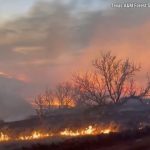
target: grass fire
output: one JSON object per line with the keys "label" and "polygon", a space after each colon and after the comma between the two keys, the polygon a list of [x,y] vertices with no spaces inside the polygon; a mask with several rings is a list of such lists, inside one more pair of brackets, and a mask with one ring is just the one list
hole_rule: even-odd
{"label": "grass fire", "polygon": [[33,131],[30,133],[20,133],[17,135],[10,137],[12,136],[8,134],[10,133],[6,133],[0,132],[0,142],[5,142],[24,141],[37,140],[44,139],[52,137],[61,136],[72,137],[92,135],[107,134],[112,133],[119,132],[119,128],[118,126],[113,124],[114,125],[110,125],[107,127],[101,127],[97,125],[93,126],[91,125],[86,128],[74,129],[65,128],[64,130],[57,132],[53,133],[52,131],[43,132],[36,130],[38,131]]}
{"label": "grass fire", "polygon": [[[55,88],[52,89],[48,88],[33,98],[31,104],[32,107],[36,114],[24,120],[13,122],[0,122],[0,144],[4,150],[11,142],[15,146],[15,143],[19,143],[22,145],[16,150],[19,150],[28,143],[32,144],[33,143],[48,144],[52,147],[51,143],[55,143],[57,145],[52,149],[56,150],[59,143],[63,145],[67,140],[82,139],[80,140],[90,137],[94,139],[100,136],[104,142],[107,141],[112,141],[113,135],[115,138],[115,142],[120,140],[118,136],[122,138],[131,137],[139,137],[145,134],[145,130],[149,132],[148,128],[150,127],[149,115],[150,109],[149,97],[150,91],[150,86],[149,75],[147,78],[145,87],[138,87],[139,84],[136,82],[135,77],[136,73],[140,71],[140,67],[127,59],[123,60],[116,57],[112,53],[108,52],[108,53],[103,54],[92,63],[96,71],[86,72],[82,74],[73,74],[72,80],[58,84]],[[63,150],[68,150],[65,146]]]}
{"label": "grass fire", "polygon": [[150,0],[63,0],[0,0],[0,150],[150,150],[150,30]]}

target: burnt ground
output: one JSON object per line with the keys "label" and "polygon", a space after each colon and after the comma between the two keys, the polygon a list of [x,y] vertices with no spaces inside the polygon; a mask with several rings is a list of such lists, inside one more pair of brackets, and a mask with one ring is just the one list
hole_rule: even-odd
{"label": "burnt ground", "polygon": [[142,130],[132,131],[125,131],[121,133],[112,133],[108,135],[89,136],[87,137],[80,137],[66,140],[62,142],[49,144],[35,144],[29,147],[25,147],[18,149],[13,149],[16,150],[150,150],[150,128],[146,128]]}

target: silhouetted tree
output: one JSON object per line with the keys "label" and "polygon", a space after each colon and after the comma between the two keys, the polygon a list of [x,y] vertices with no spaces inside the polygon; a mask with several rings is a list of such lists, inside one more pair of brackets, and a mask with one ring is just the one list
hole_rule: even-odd
{"label": "silhouetted tree", "polygon": [[41,118],[49,113],[52,108],[57,104],[58,108],[68,108],[73,106],[94,105],[103,106],[109,103],[118,104],[122,104],[126,102],[130,99],[137,99],[144,103],[144,99],[150,95],[150,81],[148,76],[147,81],[147,85],[139,90],[137,88],[135,80],[135,74],[140,71],[140,66],[135,64],[128,59],[119,59],[114,55],[109,52],[103,54],[98,58],[94,60],[93,65],[96,71],[92,72],[87,72],[81,75],[79,74],[73,74],[73,82],[65,82],[58,84],[54,90],[46,89],[44,93],[37,96],[34,101],[35,106],[37,114]]}
{"label": "silhouetted tree", "polygon": [[98,71],[101,77],[104,81],[106,85],[107,90],[110,97],[113,102],[113,103],[117,104],[121,103],[122,98],[125,97],[128,92],[127,89],[125,91],[125,87],[127,87],[129,80],[133,78],[136,72],[140,71],[140,66],[138,66],[133,63],[128,59],[122,60],[124,59],[119,59],[115,56],[109,52],[104,54],[103,54],[98,58],[95,60],[93,64],[94,66]]}
{"label": "silhouetted tree", "polygon": [[44,117],[45,113],[45,102],[44,98],[42,94],[39,94],[36,98],[35,96],[34,102],[34,106],[37,114],[40,119],[42,119]]}
{"label": "silhouetted tree", "polygon": [[82,99],[82,102],[88,105],[97,105],[101,106],[105,104],[106,104],[106,100],[108,97],[106,96],[108,96],[106,92],[106,87],[104,82],[105,81],[101,79],[96,72],[94,73],[88,73],[88,72],[82,75],[76,74],[73,77],[74,82],[75,86],[79,91],[78,94],[80,95],[80,99]]}
{"label": "silhouetted tree", "polygon": [[43,118],[44,116],[49,115],[49,114],[54,107],[54,103],[55,97],[54,92],[50,89],[47,88],[43,94],[40,94],[36,97],[35,98],[33,104],[35,108],[36,112],[39,117],[39,118]]}
{"label": "silhouetted tree", "polygon": [[62,83],[58,84],[55,91],[56,99],[57,99],[59,103],[59,107],[62,108],[66,107],[66,108],[70,107],[74,105],[73,96],[73,89],[71,83],[67,82]]}
{"label": "silhouetted tree", "polygon": [[44,99],[43,99],[45,102],[45,104],[47,112],[49,112],[54,108],[55,102],[55,94],[53,90],[52,92],[52,90],[47,88],[45,91],[45,92],[43,96]]}
{"label": "silhouetted tree", "polygon": [[144,100],[150,96],[150,81],[148,76],[147,81],[147,85],[143,88],[137,89],[137,87],[134,80],[132,80],[131,79],[130,84],[128,88],[128,92],[127,96],[123,97],[122,100],[123,98],[123,103],[127,102],[129,99],[135,99],[139,100],[142,104],[145,104],[145,101]]}

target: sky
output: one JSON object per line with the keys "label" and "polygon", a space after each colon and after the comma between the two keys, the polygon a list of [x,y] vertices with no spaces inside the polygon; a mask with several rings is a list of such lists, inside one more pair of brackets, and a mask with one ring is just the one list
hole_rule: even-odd
{"label": "sky", "polygon": [[[101,51],[110,51],[120,57],[128,57],[132,59],[136,62],[141,63],[143,67],[143,71],[139,78],[139,82],[143,80],[143,76],[150,70],[150,64],[149,60],[150,54],[150,14],[150,8],[111,8],[112,3],[118,2],[114,0],[25,0],[0,0],[0,80],[0,118],[8,121],[22,118],[35,113],[29,103],[29,99],[33,98],[38,93],[42,91],[47,87],[53,87],[58,83],[70,79],[73,72],[90,69],[91,65],[91,60],[95,58]],[[119,2],[134,2],[131,0],[120,0]],[[149,2],[145,0],[135,2]]]}

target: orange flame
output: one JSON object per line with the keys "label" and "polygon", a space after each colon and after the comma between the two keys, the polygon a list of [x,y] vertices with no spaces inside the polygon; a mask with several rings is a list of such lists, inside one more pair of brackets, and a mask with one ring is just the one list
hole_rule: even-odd
{"label": "orange flame", "polygon": [[89,126],[89,127],[80,131],[76,130],[78,131],[74,131],[67,129],[63,130],[65,131],[60,132],[60,135],[67,136],[79,136],[86,135],[90,135],[94,134],[95,128],[94,128],[91,126]]}
{"label": "orange flame", "polygon": [[41,133],[37,131],[34,131],[31,135],[20,136],[20,137],[16,139],[18,140],[23,140],[21,141],[29,140],[33,140],[46,138],[52,136],[52,134],[48,133]]}
{"label": "orange flame", "polygon": [[9,136],[1,132],[0,133],[0,142],[10,141],[8,140],[10,139]]}
{"label": "orange flame", "polygon": [[65,129],[64,131],[60,132],[60,135],[67,136],[78,136],[91,135],[106,134],[108,134],[112,132],[118,132],[118,129],[114,129],[111,127],[104,129],[99,128],[95,127],[94,128],[91,124],[89,127],[81,130],[71,131],[73,130]]}
{"label": "orange flame", "polygon": [[38,131],[34,131],[30,133],[32,134],[25,134],[27,135],[23,134],[25,135],[18,136],[15,138],[3,133],[4,132],[0,132],[0,142],[15,141],[26,141],[42,139],[48,138],[54,136],[68,136],[73,137],[78,136],[93,135],[104,134],[108,134],[112,132],[118,132],[119,130],[118,126],[117,128],[112,125],[108,126],[110,127],[106,127],[94,126],[90,125],[86,128],[81,129],[73,130],[67,128],[62,131],[58,132],[60,133],[55,133],[49,132],[45,133]]}
{"label": "orange flame", "polygon": [[[43,101],[42,104],[43,108],[49,108],[49,106],[53,108],[59,108],[61,106],[65,106],[66,103],[68,107],[73,107],[71,108],[75,107],[75,104],[73,100],[69,102],[71,103],[67,104],[67,100],[64,100],[64,105],[60,104],[60,102],[56,99],[54,100],[53,101],[50,105],[48,101]],[[31,102],[32,107],[34,108],[38,108],[38,106],[35,102]]]}
{"label": "orange flame", "polygon": [[19,140],[23,141],[27,141],[32,140],[42,139],[52,136],[52,134],[48,133],[42,133],[38,131],[35,131],[30,134],[32,135],[22,135],[18,137],[14,138],[11,137],[6,134],[5,134],[1,132],[0,133],[0,142],[15,141],[21,141]]}

